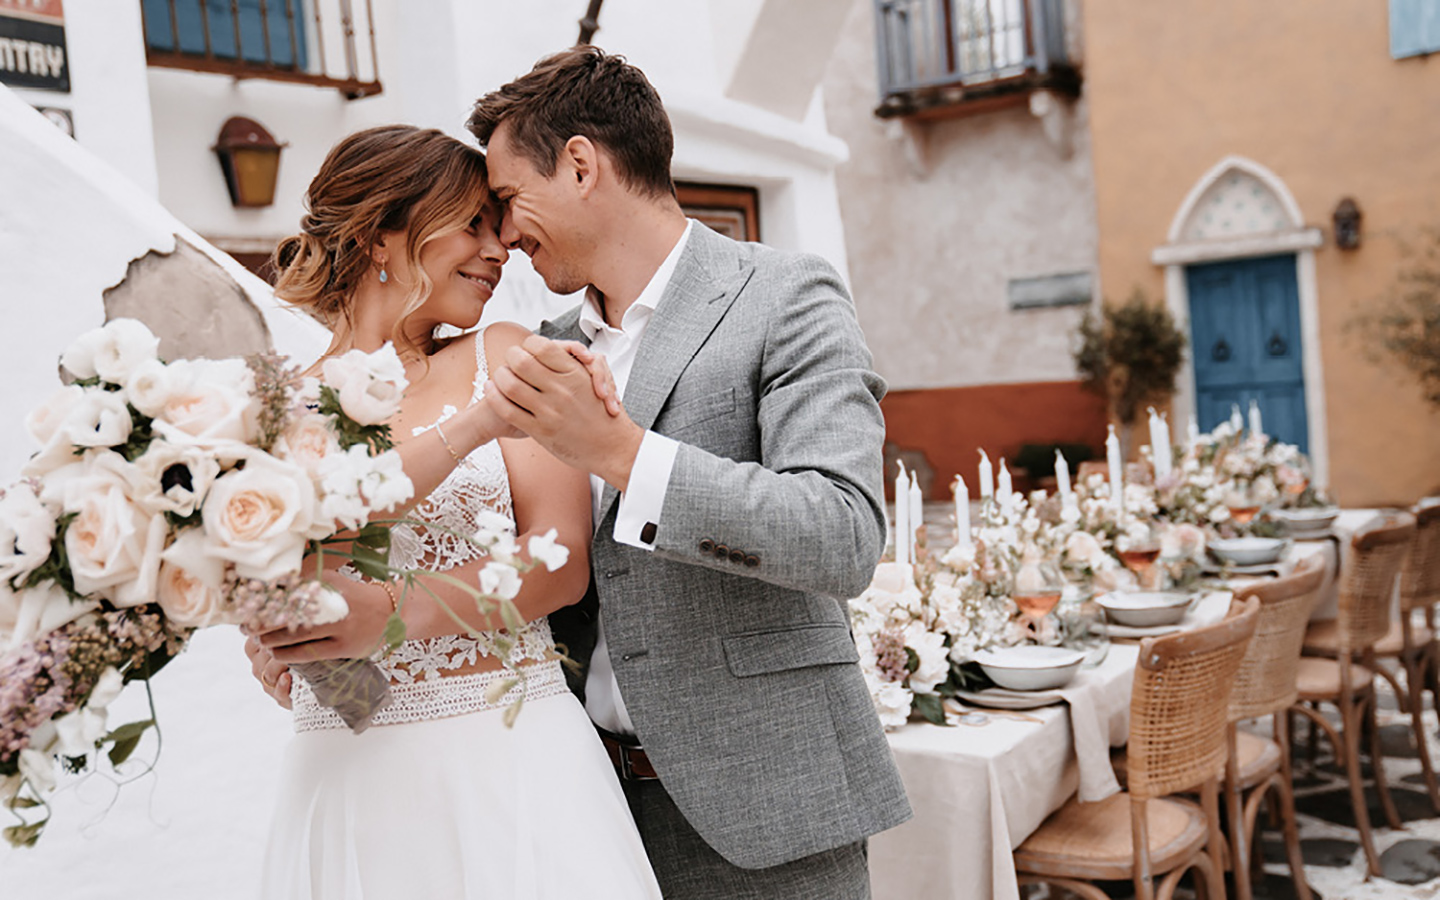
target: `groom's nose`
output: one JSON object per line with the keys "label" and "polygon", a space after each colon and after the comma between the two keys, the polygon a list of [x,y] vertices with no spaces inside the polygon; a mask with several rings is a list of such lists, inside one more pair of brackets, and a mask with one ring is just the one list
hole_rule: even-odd
{"label": "groom's nose", "polygon": [[521,237],[520,233],[514,224],[512,214],[507,210],[502,217],[499,232],[499,236],[501,241],[507,249],[512,250],[519,248]]}

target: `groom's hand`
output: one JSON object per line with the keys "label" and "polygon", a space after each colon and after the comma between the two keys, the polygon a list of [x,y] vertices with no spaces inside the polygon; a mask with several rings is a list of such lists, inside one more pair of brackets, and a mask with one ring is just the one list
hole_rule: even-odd
{"label": "groom's hand", "polygon": [[533,335],[506,353],[504,364],[491,373],[492,392],[487,385],[486,398],[505,422],[529,435],[554,456],[572,466],[597,475],[624,492],[644,433],[622,409],[612,414],[605,399],[597,396],[594,374],[572,351],[572,345]]}

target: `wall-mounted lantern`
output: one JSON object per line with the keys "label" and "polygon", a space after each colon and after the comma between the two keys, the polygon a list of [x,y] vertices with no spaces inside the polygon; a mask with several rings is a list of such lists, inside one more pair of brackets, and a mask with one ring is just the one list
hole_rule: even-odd
{"label": "wall-mounted lantern", "polygon": [[1334,233],[1335,243],[1338,248],[1348,250],[1357,248],[1360,243],[1362,213],[1353,199],[1346,197],[1338,203],[1333,214]]}
{"label": "wall-mounted lantern", "polygon": [[225,122],[213,149],[219,158],[232,203],[235,207],[265,207],[273,203],[277,181],[280,153],[283,147],[263,126],[251,119],[242,117],[232,117]]}

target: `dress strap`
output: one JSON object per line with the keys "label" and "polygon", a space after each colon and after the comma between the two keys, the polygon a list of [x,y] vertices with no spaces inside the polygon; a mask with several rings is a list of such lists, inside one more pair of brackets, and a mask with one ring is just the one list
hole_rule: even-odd
{"label": "dress strap", "polygon": [[477,368],[472,390],[472,402],[478,400],[483,394],[485,384],[488,379],[488,366],[484,342],[484,336],[488,325],[476,330],[474,340]]}

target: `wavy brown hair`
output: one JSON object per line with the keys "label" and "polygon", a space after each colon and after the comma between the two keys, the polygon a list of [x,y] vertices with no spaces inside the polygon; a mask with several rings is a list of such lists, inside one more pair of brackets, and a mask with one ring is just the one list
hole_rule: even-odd
{"label": "wavy brown hair", "polygon": [[489,193],[484,156],[478,151],[440,131],[405,125],[388,125],[362,130],[343,139],[330,151],[307,190],[300,232],[279,242],[272,259],[278,274],[275,295],[319,320],[339,338],[338,325],[353,331],[353,295],[374,262],[372,254],[382,232],[404,232],[410,270],[417,274],[391,336],[398,350],[424,354],[404,333],[405,322],[423,304],[433,288],[418,259],[426,242],[464,228],[481,208]]}

